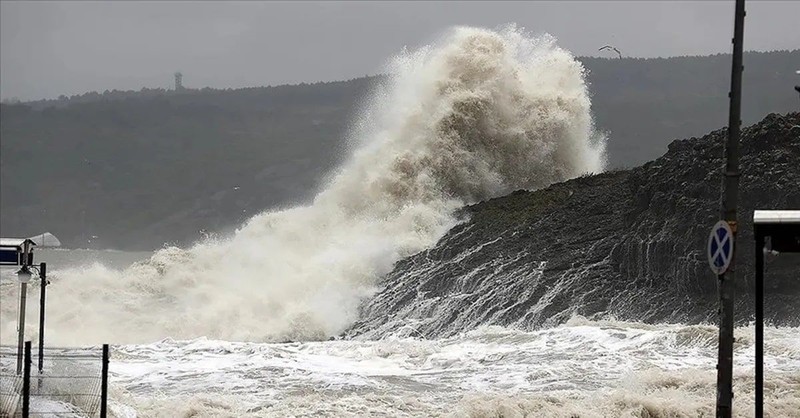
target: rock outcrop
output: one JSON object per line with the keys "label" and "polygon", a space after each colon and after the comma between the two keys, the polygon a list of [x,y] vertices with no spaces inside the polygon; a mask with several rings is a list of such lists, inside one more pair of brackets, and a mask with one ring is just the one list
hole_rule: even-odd
{"label": "rock outcrop", "polygon": [[[609,315],[621,319],[651,322],[692,322],[717,321],[717,279],[708,268],[705,249],[709,228],[719,219],[725,128],[699,138],[674,141],[664,156],[637,168],[581,177],[536,191],[521,191],[462,209],[463,221],[446,234],[434,247],[401,261],[383,281],[380,290],[363,305],[359,321],[345,334],[375,338],[391,333],[410,333],[427,337],[447,336],[485,324],[508,325],[527,329],[558,324],[575,314],[593,317]],[[754,209],[800,209],[800,112],[786,115],[770,114],[761,122],[743,130],[737,256],[736,316],[740,324],[752,318],[754,259],[752,215]],[[767,259],[766,317],[775,324],[800,324],[800,254],[786,254]]]}

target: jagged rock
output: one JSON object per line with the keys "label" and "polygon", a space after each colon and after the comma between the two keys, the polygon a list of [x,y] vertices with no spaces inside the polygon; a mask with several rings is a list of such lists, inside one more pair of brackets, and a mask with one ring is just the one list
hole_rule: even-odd
{"label": "jagged rock", "polygon": [[[373,338],[408,329],[426,337],[448,336],[480,325],[495,324],[531,328],[559,324],[575,314],[652,322],[700,322],[717,320],[717,279],[709,270],[704,249],[709,229],[720,217],[720,197],[726,129],[702,137],[672,142],[665,156],[633,169],[577,178],[533,192],[521,191],[462,209],[464,222],[453,228],[434,247],[399,262],[382,283],[382,289],[363,305],[360,319],[346,334]],[[800,209],[800,136],[792,127],[800,123],[800,113],[784,115],[770,114],[761,122],[743,130],[737,252],[736,316],[740,324],[752,318],[754,249],[752,229],[753,209]],[[768,262],[766,285],[766,317],[775,324],[800,324],[800,255],[782,255]]]}

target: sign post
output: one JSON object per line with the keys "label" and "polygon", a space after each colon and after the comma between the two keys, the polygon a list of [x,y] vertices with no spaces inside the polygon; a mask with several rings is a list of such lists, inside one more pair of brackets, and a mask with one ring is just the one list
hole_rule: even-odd
{"label": "sign post", "polygon": [[734,324],[735,259],[732,246],[737,230],[737,207],[739,179],[739,140],[741,124],[741,91],[743,64],[743,45],[745,6],[745,0],[736,0],[735,5],[734,34],[732,41],[733,45],[729,114],[728,135],[725,151],[726,161],[724,169],[723,196],[721,217],[728,225],[731,233],[731,256],[725,269],[718,274],[720,298],[720,306],[719,347],[718,351],[716,417],[721,418],[731,418],[733,396],[732,383]]}

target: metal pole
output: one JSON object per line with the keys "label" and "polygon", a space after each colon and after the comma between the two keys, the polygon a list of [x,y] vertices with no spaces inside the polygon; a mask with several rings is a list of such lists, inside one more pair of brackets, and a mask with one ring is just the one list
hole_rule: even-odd
{"label": "metal pole", "polygon": [[[731,81],[728,138],[726,149],[726,160],[724,176],[722,216],[730,225],[735,237],[737,232],[737,206],[739,179],[739,141],[741,122],[741,85],[743,66],[743,36],[745,9],[745,0],[736,0],[735,11]],[[717,374],[717,401],[716,414],[718,418],[730,418],[732,411],[732,401],[733,397],[732,382],[734,327],[735,256],[736,246],[734,246],[734,253],[727,271],[718,277],[720,285],[720,320]]]}
{"label": "metal pole", "polygon": [[24,339],[26,306],[27,290],[27,283],[20,283],[20,290],[19,316],[18,321],[18,350],[17,373],[19,376],[22,372]]}
{"label": "metal pole", "polygon": [[763,325],[764,319],[763,315],[764,289],[763,284],[765,248],[765,236],[756,228],[756,243],[755,266],[756,271],[755,290],[755,417],[763,417]]}
{"label": "metal pole", "polygon": [[47,267],[46,263],[41,263],[39,268],[40,282],[40,305],[39,328],[39,341],[38,352],[39,356],[38,361],[38,371],[40,375],[43,371],[44,341],[45,310],[47,277],[46,273]]}
{"label": "metal pole", "polygon": [[109,357],[109,345],[104,343],[103,347],[101,387],[101,394],[100,417],[105,418],[107,417],[107,408],[108,386],[108,379]]}
{"label": "metal pole", "polygon": [[31,356],[31,341],[24,342],[25,361],[23,381],[22,400],[22,414],[24,418],[29,418],[30,389],[30,378],[32,361]]}
{"label": "metal pole", "polygon": [[[20,285],[20,299],[18,317],[18,344],[17,367],[17,375],[22,374],[23,349],[24,341],[25,319],[27,291],[27,283],[23,282]],[[21,258],[21,265],[23,269],[29,266],[29,259],[30,245],[28,241],[24,241],[23,244]]]}

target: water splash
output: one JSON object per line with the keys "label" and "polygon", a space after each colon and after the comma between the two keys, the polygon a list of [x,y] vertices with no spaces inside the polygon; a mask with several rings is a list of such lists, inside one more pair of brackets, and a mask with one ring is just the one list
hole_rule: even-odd
{"label": "water splash", "polygon": [[[389,272],[396,261],[430,246],[457,222],[452,213],[459,207],[519,189],[534,189],[588,172],[603,170],[604,141],[594,132],[583,66],[568,52],[557,47],[552,37],[533,38],[513,26],[498,31],[458,26],[436,42],[414,51],[405,51],[389,61],[386,71],[394,76],[373,94],[354,124],[350,140],[354,150],[310,206],[263,213],[250,219],[231,239],[200,242],[190,249],[166,248],[154,254],[150,260],[119,272],[100,266],[58,272],[54,278],[48,315],[50,339],[61,343],[138,342],[168,337],[185,338],[201,336],[238,340],[323,339],[342,331],[356,318],[359,302],[373,291],[376,279]],[[9,297],[4,293],[3,336],[13,335],[13,314],[6,315]]]}
{"label": "water splash", "polygon": [[[196,415],[258,417],[309,416],[476,417],[693,417],[714,415],[716,383],[716,327],[712,325],[649,324],[575,317],[558,327],[527,332],[503,327],[482,327],[451,337],[434,340],[406,337],[388,337],[378,341],[348,340],[283,344],[239,343],[201,339],[115,347],[111,372],[120,389],[111,400],[133,406],[141,415],[171,417]],[[800,341],[797,328],[765,327],[766,417],[800,417]],[[736,328],[734,389],[737,394],[732,415],[736,417],[753,416],[754,327]]]}

